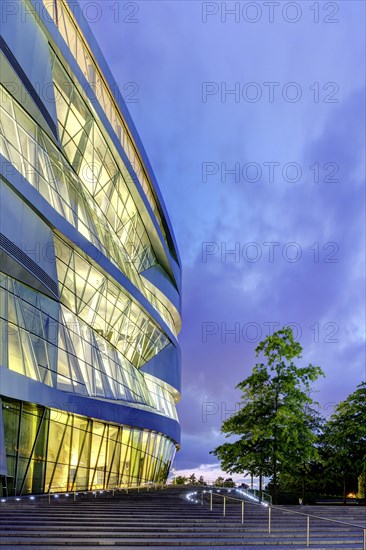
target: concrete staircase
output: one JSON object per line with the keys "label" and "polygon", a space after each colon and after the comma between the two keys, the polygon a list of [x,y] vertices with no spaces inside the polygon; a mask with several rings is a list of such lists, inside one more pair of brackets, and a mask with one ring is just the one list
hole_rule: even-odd
{"label": "concrete staircase", "polygon": [[[245,502],[244,526],[241,522],[241,503],[226,502],[226,516],[223,518],[223,502],[215,496],[213,509],[210,513],[208,497],[201,507],[200,492],[190,502],[186,497],[190,491],[184,486],[156,491],[131,491],[127,494],[118,491],[113,497],[111,492],[98,493],[95,499],[93,495],[80,493],[74,502],[73,495],[52,497],[50,504],[47,497],[38,497],[34,500],[24,496],[19,502],[12,498],[0,503],[0,550],[29,548],[47,550],[61,547],[90,549],[107,547],[132,548],[136,547],[153,549],[185,547],[192,549],[213,546],[233,549],[263,547],[267,549],[306,548],[306,517],[285,512],[278,507],[271,510],[271,533],[268,533],[268,508]],[[364,549],[362,529],[310,518],[310,549]],[[366,527],[366,508],[357,506],[331,506],[303,507],[295,506],[294,510],[356,524]]]}

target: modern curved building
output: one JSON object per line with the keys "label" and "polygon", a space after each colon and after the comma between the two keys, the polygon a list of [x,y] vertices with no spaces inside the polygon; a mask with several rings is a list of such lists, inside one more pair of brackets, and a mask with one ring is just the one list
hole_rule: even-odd
{"label": "modern curved building", "polygon": [[109,488],[165,481],[181,438],[175,403],[180,399],[180,354],[177,336],[181,327],[180,306],[181,266],[170,222],[152,170],[120,92],[76,1],[70,0],[6,0],[1,3],[1,12],[0,223],[0,402],[0,472],[3,494],[12,495]]}

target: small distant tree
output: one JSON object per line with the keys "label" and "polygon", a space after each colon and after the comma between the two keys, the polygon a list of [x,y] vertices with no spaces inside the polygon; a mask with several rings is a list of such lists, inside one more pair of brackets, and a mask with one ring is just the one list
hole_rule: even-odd
{"label": "small distant tree", "polygon": [[323,435],[321,439],[322,444],[321,453],[322,451],[325,472],[329,477],[338,478],[342,481],[343,489],[343,499],[345,503],[348,486],[351,482],[353,486],[357,486],[358,476],[365,476],[366,466],[366,382],[362,382],[354,392],[336,406],[334,412],[325,426]]}
{"label": "small distant tree", "polygon": [[196,478],[195,473],[192,473],[188,478],[188,483],[191,485],[196,485],[197,483],[197,482]]}
{"label": "small distant tree", "polygon": [[205,486],[208,484],[205,481],[203,476],[201,475],[198,480],[197,483],[197,484],[201,486]]}
{"label": "small distant tree", "polygon": [[305,478],[307,465],[317,457],[317,450],[315,445],[316,439],[312,424],[311,407],[315,404],[310,396],[311,390],[310,386],[320,375],[324,375],[320,367],[309,365],[305,367],[295,366],[294,359],[301,359],[302,346],[294,340],[291,328],[286,327],[265,338],[256,348],[256,357],[262,356],[263,360],[255,365],[250,376],[236,386],[242,391],[241,406],[240,410],[223,422],[222,431],[227,437],[240,436],[234,443],[225,443],[212,451],[222,462],[221,467],[225,472],[242,474],[247,471],[260,477],[265,476],[271,477],[271,486],[273,502],[277,502],[278,477],[280,472],[294,473],[300,470]]}
{"label": "small distant tree", "polygon": [[219,487],[223,487],[224,485],[224,478],[221,476],[217,476],[219,477],[215,480],[214,485],[214,486]]}
{"label": "small distant tree", "polygon": [[184,476],[179,475],[175,477],[175,484],[181,485],[182,484],[186,484],[188,480],[189,479],[185,476]]}
{"label": "small distant tree", "polygon": [[232,478],[226,478],[224,482],[224,486],[227,487],[231,488],[236,486],[236,485]]}

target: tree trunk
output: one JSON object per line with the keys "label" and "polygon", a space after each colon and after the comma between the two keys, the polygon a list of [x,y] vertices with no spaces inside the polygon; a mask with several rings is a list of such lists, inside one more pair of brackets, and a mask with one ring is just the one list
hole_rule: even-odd
{"label": "tree trunk", "polygon": [[[273,459],[274,457],[273,464],[273,494],[272,496],[273,504],[277,504],[277,449],[277,434],[276,423],[274,427],[273,450]],[[277,415],[278,407],[278,394],[276,391],[275,398],[275,412]],[[277,419],[276,417],[276,421],[277,423]]]}
{"label": "tree trunk", "polygon": [[346,475],[344,472],[343,477],[343,503],[345,506],[346,502]]}
{"label": "tree trunk", "polygon": [[273,495],[272,493],[273,504],[277,504],[277,461],[275,457],[273,468]]}
{"label": "tree trunk", "polygon": [[250,487],[253,491],[253,475],[251,472],[251,483]]}
{"label": "tree trunk", "polygon": [[261,502],[262,500],[262,475],[260,472],[259,479],[259,489],[260,495],[259,497]]}

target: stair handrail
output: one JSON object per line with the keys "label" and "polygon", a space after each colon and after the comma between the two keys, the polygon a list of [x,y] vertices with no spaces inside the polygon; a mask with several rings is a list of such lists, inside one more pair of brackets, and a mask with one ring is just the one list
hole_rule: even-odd
{"label": "stair handrail", "polygon": [[53,486],[47,492],[38,494],[31,494],[33,493],[3,497],[0,497],[1,503],[31,499],[32,500],[44,498],[48,498],[48,502],[51,503],[52,497],[57,500],[61,497],[67,497],[72,496],[74,501],[78,495],[93,495],[96,499],[98,494],[112,493],[112,496],[119,491],[128,493],[135,490],[138,492],[142,489],[146,489],[147,491],[154,490],[162,490],[168,486],[164,483],[150,482],[142,484],[136,485],[123,484],[105,489],[100,488],[88,489],[74,489],[67,491],[63,490],[57,491],[57,487]]}
{"label": "stair handrail", "polygon": [[[263,502],[258,503],[251,501],[246,503],[256,506],[263,506],[268,508],[268,532],[270,535],[272,526],[271,513],[272,509],[278,510],[281,512],[300,515],[307,518],[306,539],[306,546],[310,547],[310,518],[321,520],[344,525],[350,526],[363,531],[363,550],[366,550],[366,526],[357,525],[357,524],[320,516],[303,512],[298,512],[298,511]],[[230,496],[216,492],[212,490],[203,490],[201,493],[201,503],[203,507],[204,495],[207,492],[210,496],[210,511],[213,511],[213,496],[221,497],[223,500],[223,516],[226,517],[226,500],[238,501],[242,503],[242,508],[241,521],[244,525],[245,504],[245,500],[240,498]],[[197,491],[193,493],[197,494]]]}

